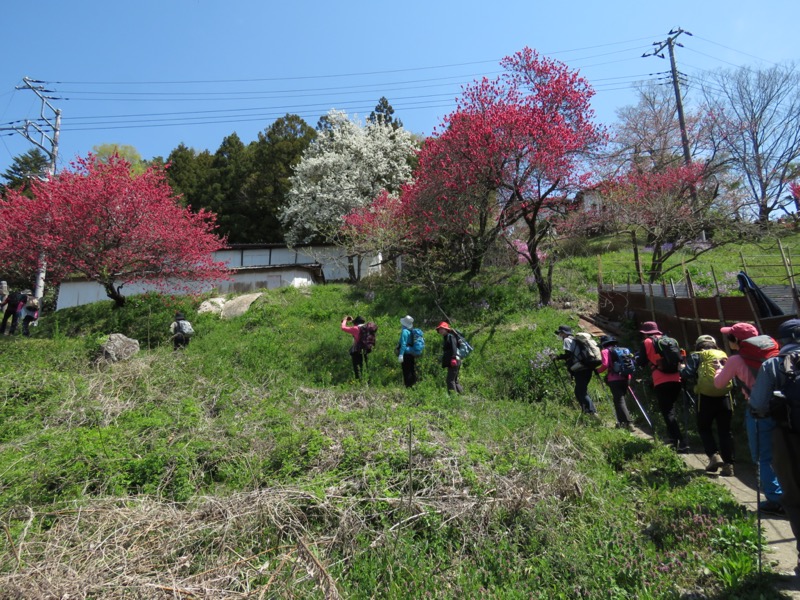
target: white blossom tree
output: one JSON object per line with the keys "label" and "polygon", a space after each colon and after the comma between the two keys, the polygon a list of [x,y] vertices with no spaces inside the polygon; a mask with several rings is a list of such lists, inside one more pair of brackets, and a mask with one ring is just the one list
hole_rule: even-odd
{"label": "white blossom tree", "polygon": [[410,180],[412,173],[412,161],[417,144],[413,135],[401,127],[396,129],[380,120],[363,124],[350,118],[343,111],[331,110],[324,118],[325,127],[305,152],[291,179],[291,188],[282,217],[287,243],[294,244],[315,241],[337,242],[343,222],[343,217],[355,208],[366,206],[384,190],[395,193],[402,184]]}

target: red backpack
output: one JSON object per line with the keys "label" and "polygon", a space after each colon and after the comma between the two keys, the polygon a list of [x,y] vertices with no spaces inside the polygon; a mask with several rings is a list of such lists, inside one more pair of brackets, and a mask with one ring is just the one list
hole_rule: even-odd
{"label": "red backpack", "polygon": [[779,355],[779,345],[775,339],[767,335],[759,335],[739,342],[739,348],[738,353],[743,359],[755,376],[765,360]]}

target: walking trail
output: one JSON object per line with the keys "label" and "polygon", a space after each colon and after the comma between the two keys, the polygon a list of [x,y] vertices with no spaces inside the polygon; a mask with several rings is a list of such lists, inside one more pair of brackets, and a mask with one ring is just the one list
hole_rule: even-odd
{"label": "walking trail", "polygon": [[[775,572],[785,575],[779,582],[778,588],[788,598],[800,600],[800,576],[794,576],[794,569],[798,561],[798,554],[796,550],[796,542],[788,521],[785,517],[762,514],[762,564]],[[688,466],[699,473],[712,479],[729,490],[739,503],[755,514],[757,503],[757,482],[755,465],[748,458],[735,463],[735,477],[721,477],[715,474],[709,474],[704,470],[709,458],[701,452],[681,455]],[[594,324],[581,318],[580,323],[581,329],[597,337],[607,333]],[[644,430],[636,429],[634,435],[650,439],[651,435]],[[692,450],[700,450],[693,444]],[[658,419],[660,415],[650,415]],[[763,493],[760,500],[764,500]]]}

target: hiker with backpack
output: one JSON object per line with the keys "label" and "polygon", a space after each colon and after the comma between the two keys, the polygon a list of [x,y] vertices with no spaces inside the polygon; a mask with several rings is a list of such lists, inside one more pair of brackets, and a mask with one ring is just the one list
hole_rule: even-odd
{"label": "hiker with backpack", "polygon": [[448,322],[443,321],[437,326],[436,330],[443,338],[442,360],[441,361],[442,367],[447,369],[447,373],[446,384],[448,393],[453,391],[459,394],[463,393],[463,388],[458,381],[461,363],[461,358],[459,354],[459,338]]}
{"label": "hiker with backpack", "polygon": [[[730,382],[721,388],[715,387],[715,374],[727,360],[727,354],[718,348],[716,341],[711,335],[700,335],[695,342],[695,352],[690,354],[680,372],[682,379],[686,382],[694,382],[694,391],[696,395],[698,432],[709,460],[705,468],[706,472],[718,472],[722,476],[733,476],[733,450],[734,446],[731,426],[733,407],[730,392],[732,386]],[[714,439],[713,427],[716,422],[718,442]]]}
{"label": "hiker with backpack", "polygon": [[659,409],[664,419],[669,437],[668,443],[679,453],[686,453],[689,449],[687,440],[682,433],[675,412],[675,405],[682,393],[681,379],[679,372],[679,367],[681,360],[680,348],[674,339],[662,333],[655,322],[649,321],[642,324],[640,332],[644,339],[637,355],[637,366],[649,367]]}
{"label": "hiker with backpack", "polygon": [[[28,294],[31,294],[30,290],[12,292],[6,296],[1,305],[5,307],[5,311],[0,328],[0,334],[5,335],[14,335],[20,318],[22,309],[27,301]],[[6,326],[9,319],[11,319],[10,331],[6,332]]]}
{"label": "hiker with backpack", "polygon": [[173,348],[174,351],[184,348],[188,346],[191,338],[194,334],[194,330],[191,324],[181,312],[176,312],[174,320],[170,327],[170,330],[172,334]]}
{"label": "hiker with backpack", "polygon": [[[787,516],[796,540],[796,547],[800,554],[800,319],[791,319],[779,325],[777,339],[780,348],[779,355],[765,360],[758,372],[750,398],[750,407],[757,419],[770,415],[775,422],[772,438],[772,464],[782,489],[781,504]],[[794,572],[800,575],[800,559]]]}
{"label": "hiker with backpack", "polygon": [[607,372],[606,382],[611,392],[617,421],[616,427],[632,430],[633,424],[625,398],[629,388],[630,379],[636,368],[634,356],[629,349],[618,346],[617,340],[613,336],[601,335],[600,340],[602,363],[597,369],[598,373]]}
{"label": "hiker with backpack", "polygon": [[22,328],[22,334],[26,337],[30,337],[30,324],[37,322],[39,315],[39,299],[35,298],[31,293],[27,298],[21,310]]}
{"label": "hiker with backpack", "polygon": [[374,323],[366,323],[362,317],[358,316],[354,319],[350,316],[345,316],[341,323],[341,330],[353,336],[353,343],[349,351],[351,356],[354,374],[356,379],[361,379],[362,369],[367,367],[368,355],[372,350],[375,344],[377,327]]}
{"label": "hiker with backpack", "polygon": [[766,499],[760,502],[758,508],[760,512],[771,514],[782,514],[783,510],[780,503],[782,494],[780,484],[772,466],[772,438],[775,425],[774,420],[769,417],[756,419],[749,405],[751,392],[756,382],[756,375],[764,361],[779,354],[778,342],[768,335],[760,335],[753,324],[740,322],[720,329],[721,333],[726,336],[731,350],[736,353],[729,357],[722,368],[718,370],[714,378],[715,387],[721,388],[735,380],[748,405],[744,417],[750,453],[753,462],[757,467],[760,484]]}
{"label": "hiker with backpack", "polygon": [[409,315],[400,319],[401,331],[399,342],[396,348],[398,359],[402,367],[403,379],[405,387],[410,388],[418,381],[416,370],[416,358],[422,355],[424,348],[424,336],[422,331],[418,328],[414,328],[414,319]]}
{"label": "hiker with backpack", "polygon": [[588,340],[583,337],[579,343],[570,326],[562,325],[554,332],[561,338],[563,351],[561,355],[556,355],[555,359],[564,360],[568,371],[574,380],[574,395],[583,413],[590,414],[596,414],[596,408],[588,392],[588,388],[593,372],[602,362],[601,354],[596,342],[592,348],[593,341],[587,333]]}

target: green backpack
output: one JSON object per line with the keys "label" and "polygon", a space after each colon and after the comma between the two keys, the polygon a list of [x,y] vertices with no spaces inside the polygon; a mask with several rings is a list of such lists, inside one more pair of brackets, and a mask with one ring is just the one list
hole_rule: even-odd
{"label": "green backpack", "polygon": [[697,382],[695,386],[695,392],[702,395],[712,397],[722,397],[728,394],[732,388],[732,383],[730,380],[724,388],[717,388],[714,384],[714,378],[721,361],[727,359],[727,354],[721,350],[710,349],[697,352],[699,359],[699,365],[697,371]]}

